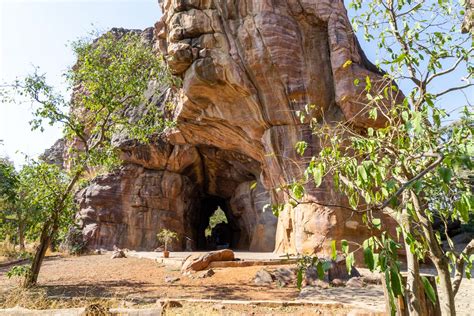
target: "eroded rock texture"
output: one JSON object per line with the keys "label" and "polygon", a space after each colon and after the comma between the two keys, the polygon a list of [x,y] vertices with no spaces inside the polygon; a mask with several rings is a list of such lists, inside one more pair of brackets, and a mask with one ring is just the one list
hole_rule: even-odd
{"label": "eroded rock texture", "polygon": [[[184,236],[192,238],[200,248],[206,243],[201,233],[209,215],[219,204],[225,211],[232,229],[232,247],[259,251],[302,252],[324,252],[332,239],[362,240],[366,235],[357,217],[340,208],[321,205],[340,205],[346,202],[332,190],[332,183],[326,182],[318,189],[308,186],[304,203],[294,207],[286,207],[277,219],[264,205],[287,202],[290,197],[274,189],[301,177],[306,161],[320,149],[310,130],[307,120],[300,120],[296,111],[303,111],[308,104],[315,104],[312,116],[328,122],[347,121],[358,127],[379,126],[384,124],[380,114],[378,121],[369,120],[361,96],[365,85],[353,86],[354,79],[370,76],[374,82],[381,78],[374,66],[367,61],[354,36],[342,1],[318,0],[159,0],[164,16],[155,26],[154,48],[164,55],[173,73],[184,82],[174,98],[177,126],[151,145],[145,146],[124,142],[120,144],[127,167],[115,174],[100,178],[78,195],[81,206],[80,216],[91,245],[110,247],[115,243],[120,247],[149,249],[156,246],[154,236],[163,226],[179,232],[182,241],[174,246],[184,248]],[[303,139],[309,146],[304,157],[299,157],[294,150],[295,143]]]}

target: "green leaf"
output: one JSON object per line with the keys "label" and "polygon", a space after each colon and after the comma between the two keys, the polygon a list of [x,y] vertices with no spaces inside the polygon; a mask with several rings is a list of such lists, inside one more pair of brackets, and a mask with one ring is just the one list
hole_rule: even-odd
{"label": "green leaf", "polygon": [[363,182],[366,183],[368,180],[368,176],[365,167],[363,165],[359,165],[358,167],[357,165],[357,171],[358,175]]}
{"label": "green leaf", "polygon": [[302,288],[303,275],[303,271],[301,268],[297,270],[297,288],[300,289]]}
{"label": "green leaf", "polygon": [[469,212],[473,211],[472,195],[467,195],[469,194],[464,193],[456,203],[456,207],[461,217],[464,222],[469,222]]}
{"label": "green leaf", "polygon": [[347,255],[349,250],[349,248],[348,241],[344,239],[342,240],[341,241],[341,246],[343,253]]}
{"label": "green leaf", "polygon": [[400,273],[393,268],[389,270],[390,274],[390,281],[392,290],[395,296],[403,295],[402,284]]}
{"label": "green leaf", "polygon": [[368,247],[367,246],[364,250],[364,261],[367,266],[371,272],[372,271],[374,270],[374,258],[372,250]]}
{"label": "green leaf", "polygon": [[414,133],[417,135],[421,134],[423,130],[422,124],[422,113],[418,112],[413,112],[412,115],[411,125],[413,126]]}
{"label": "green leaf", "polygon": [[314,182],[316,187],[319,187],[321,185],[323,176],[323,168],[322,164],[318,164],[313,170],[313,176]]}
{"label": "green leaf", "polygon": [[336,260],[337,258],[336,241],[337,240],[332,240],[331,243],[331,258],[332,260]]}
{"label": "green leaf", "polygon": [[446,184],[449,184],[451,180],[452,176],[452,171],[450,168],[440,167],[438,170],[438,172],[441,177]]}
{"label": "green leaf", "polygon": [[372,86],[371,79],[369,76],[366,76],[365,80],[366,84],[365,90],[368,92],[370,91]]}
{"label": "green leaf", "polygon": [[369,112],[369,118],[375,120],[376,120],[378,116],[378,112],[377,108],[373,107],[375,108],[372,108]]}
{"label": "green leaf", "polygon": [[303,141],[300,141],[296,143],[295,148],[297,152],[300,156],[303,156],[305,151],[306,150],[308,146],[307,142]]}
{"label": "green leaf", "polygon": [[426,294],[430,300],[433,304],[436,304],[437,298],[435,291],[432,286],[427,277],[423,276],[421,276],[421,278],[424,288]]}
{"label": "green leaf", "polygon": [[298,183],[294,183],[292,186],[292,191],[295,198],[299,200],[299,199],[303,198],[304,194],[304,189],[302,185],[303,184]]}
{"label": "green leaf", "polygon": [[317,267],[318,278],[321,280],[323,280],[325,275],[325,271],[323,265],[323,264],[320,260],[317,264],[316,269]]}
{"label": "green leaf", "polygon": [[381,229],[381,219],[377,218],[375,218],[372,220],[372,224],[378,229]]}
{"label": "green leaf", "polygon": [[394,61],[393,59],[393,63],[398,63],[402,61],[403,61],[406,56],[403,52],[402,54],[400,54]]}
{"label": "green leaf", "polygon": [[253,181],[250,186],[250,190],[254,190],[255,189],[257,185],[257,181]]}
{"label": "green leaf", "polygon": [[355,254],[351,253],[347,255],[346,260],[346,268],[349,275],[351,273],[354,262],[354,255]]}

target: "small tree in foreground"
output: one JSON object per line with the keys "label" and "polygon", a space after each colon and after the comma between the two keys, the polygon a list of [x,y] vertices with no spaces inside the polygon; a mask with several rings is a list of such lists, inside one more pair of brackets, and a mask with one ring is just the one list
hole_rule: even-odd
{"label": "small tree in foreground", "polygon": [[176,232],[166,229],[162,229],[157,235],[158,242],[159,241],[164,243],[164,249],[163,253],[165,258],[167,258],[169,256],[168,245],[174,240],[178,240],[178,236]]}
{"label": "small tree in foreground", "polygon": [[[38,197],[44,196],[47,203],[41,205],[44,214],[40,228],[39,245],[36,251],[24,285],[29,286],[36,284],[40,269],[47,249],[61,226],[62,220],[79,182],[84,176],[86,172],[102,166],[113,166],[119,163],[116,154],[116,150],[111,144],[112,137],[120,133],[144,141],[151,135],[161,131],[170,123],[164,119],[160,108],[143,97],[151,82],[163,89],[171,80],[161,57],[156,56],[148,46],[142,42],[139,34],[134,32],[123,32],[119,30],[106,33],[94,41],[82,40],[75,42],[72,47],[77,57],[77,63],[64,75],[70,88],[74,91],[71,102],[46,83],[45,75],[39,74],[37,70],[31,75],[8,86],[0,92],[4,102],[20,102],[31,101],[34,111],[34,118],[31,123],[33,129],[43,129],[43,123],[62,125],[70,146],[68,175],[61,178],[61,187],[53,187],[48,179],[57,173],[51,171],[51,167],[41,163],[34,168],[31,183],[37,185],[33,190],[38,191]],[[139,108],[141,115],[139,119],[131,120],[129,116]],[[51,194],[47,194],[47,190],[52,190]]]}
{"label": "small tree in foreground", "polygon": [[[391,307],[394,312],[396,297],[405,295],[410,315],[426,315],[427,311],[422,303],[424,295],[434,302],[438,298],[428,280],[420,275],[419,262],[429,258],[438,272],[437,280],[443,314],[456,315],[454,298],[465,274],[469,279],[473,261],[474,241],[470,242],[463,251],[457,252],[448,234],[448,222],[455,220],[467,222],[474,209],[472,174],[474,150],[474,125],[472,108],[465,107],[454,124],[443,122],[448,116],[442,105],[452,108],[464,106],[450,103],[445,97],[456,91],[471,91],[473,47],[471,35],[461,36],[459,29],[463,14],[460,6],[448,1],[377,1],[352,1],[352,7],[356,10],[355,27],[364,27],[366,40],[375,40],[381,52],[381,64],[389,68],[390,75],[385,75],[383,82],[373,82],[369,76],[357,79],[353,84],[365,87],[360,101],[365,104],[361,112],[367,111],[374,120],[382,116],[386,123],[384,128],[355,128],[356,122],[311,122],[322,148],[318,156],[313,157],[305,173],[305,178],[289,186],[289,192],[298,200],[303,199],[303,187],[312,181],[318,187],[324,177],[332,177],[335,187],[346,195],[349,203],[341,206],[349,212],[361,213],[366,224],[375,229],[383,229],[380,220],[382,213],[397,222],[397,237],[384,232],[365,241],[362,246],[365,262],[369,269],[384,272]],[[397,253],[402,247],[403,243],[408,268],[406,284],[402,281]],[[354,255],[350,251],[346,241],[342,242],[349,266],[353,265]],[[396,96],[401,83],[407,96],[401,100]],[[296,149],[301,153],[305,150],[306,144],[299,142]],[[434,229],[434,221],[442,222],[442,231]],[[465,82],[457,83],[453,78],[462,78]],[[448,241],[445,248],[441,242],[444,237]],[[454,280],[449,276],[454,269]],[[351,67],[350,59],[345,66]]]}

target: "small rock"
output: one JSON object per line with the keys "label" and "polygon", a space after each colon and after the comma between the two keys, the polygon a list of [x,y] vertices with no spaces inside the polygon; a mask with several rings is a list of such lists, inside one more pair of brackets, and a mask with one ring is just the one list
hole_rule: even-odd
{"label": "small rock", "polygon": [[374,274],[376,275],[365,275],[363,276],[363,280],[364,284],[371,284],[378,285],[382,284],[382,279],[380,275]]}
{"label": "small rock", "polygon": [[329,288],[329,283],[323,280],[317,279],[316,281],[315,279],[311,285],[312,286],[319,287],[317,288],[325,289]]}
{"label": "small rock", "polygon": [[168,283],[173,283],[179,281],[180,279],[179,277],[169,276],[165,276],[165,282]]}
{"label": "small rock", "polygon": [[182,307],[182,304],[180,302],[172,300],[164,300],[160,301],[157,301],[157,305],[158,304],[163,308],[161,309],[172,308],[178,308]]}
{"label": "small rock", "polygon": [[463,233],[456,235],[450,239],[452,240],[454,244],[465,244],[469,243],[472,239],[472,234],[464,232],[465,233]]}
{"label": "small rock", "polygon": [[213,310],[221,310],[225,309],[225,305],[223,304],[216,304],[212,306]]}
{"label": "small rock", "polygon": [[[307,285],[314,285],[315,283],[319,283],[320,280],[319,277],[316,267],[310,267],[306,269],[304,273],[304,284]],[[327,282],[327,275],[325,275],[323,281]]]}
{"label": "small rock", "polygon": [[351,278],[352,277],[360,277],[360,273],[358,271],[355,267],[352,267],[352,269],[350,273],[347,272],[345,257],[343,256],[338,256],[336,260],[331,260],[328,262],[332,265],[331,266],[328,271],[328,277],[329,281],[331,281],[335,279],[347,280]]}
{"label": "small rock", "polygon": [[95,255],[101,255],[102,253],[103,252],[99,249],[96,249],[94,252]]}
{"label": "small rock", "polygon": [[280,286],[286,286],[286,285],[295,283],[296,277],[296,269],[294,268],[278,268],[277,270],[272,273],[274,277],[277,281]]}
{"label": "small rock", "polygon": [[122,250],[118,249],[119,250],[114,250],[114,251],[111,257],[112,259],[121,258],[126,258],[126,256],[124,252]]}
{"label": "small rock", "polygon": [[254,281],[256,285],[268,285],[272,283],[273,281],[273,277],[271,273],[264,269],[260,269],[262,270],[257,271]]}
{"label": "small rock", "polygon": [[205,271],[199,272],[197,273],[195,277],[196,278],[205,278],[213,276],[215,274],[214,270],[210,269]]}
{"label": "small rock", "polygon": [[363,278],[359,277],[353,277],[346,282],[346,286],[349,287],[356,288],[360,288],[364,287],[364,283]]}
{"label": "small rock", "polygon": [[113,253],[111,257],[112,259],[119,258],[126,258],[126,256],[123,250],[114,245],[113,249]]}
{"label": "small rock", "polygon": [[344,286],[344,281],[338,278],[336,278],[331,281],[331,285],[338,287],[340,286]]}

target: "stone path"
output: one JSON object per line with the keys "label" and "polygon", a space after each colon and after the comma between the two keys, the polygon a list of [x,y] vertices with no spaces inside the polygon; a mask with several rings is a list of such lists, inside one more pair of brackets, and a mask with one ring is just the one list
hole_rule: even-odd
{"label": "stone path", "polygon": [[[234,251],[235,257],[236,259],[245,260],[279,260],[288,258],[283,254],[279,254],[271,252],[254,252],[238,251]],[[150,259],[154,260],[163,258],[162,253],[160,252],[133,251],[132,251],[130,251],[126,254],[133,257]],[[177,260],[183,260],[187,257],[192,254],[203,254],[208,252],[206,251],[197,251],[193,252],[170,252],[170,259]]]}
{"label": "stone path", "polygon": [[[211,268],[222,267],[231,267],[255,265],[266,265],[274,263],[283,264],[288,257],[286,255],[269,252],[258,252],[238,251],[234,251],[234,254],[237,261],[227,262],[213,262]],[[164,258],[161,252],[131,251],[127,251],[126,256],[144,259],[149,259],[165,265],[177,268],[180,268],[185,259],[192,254],[198,254],[198,255],[206,253],[206,251],[186,252],[171,252],[169,258]]]}
{"label": "stone path", "polygon": [[[0,315],[11,316],[35,316],[39,315],[50,316],[81,316],[86,315],[86,308],[79,308],[57,309],[39,310],[35,310],[27,309],[19,307],[13,308],[0,310]],[[145,308],[141,309],[123,308],[114,308],[109,310],[109,315],[134,316],[158,316],[162,314],[162,308]]]}

